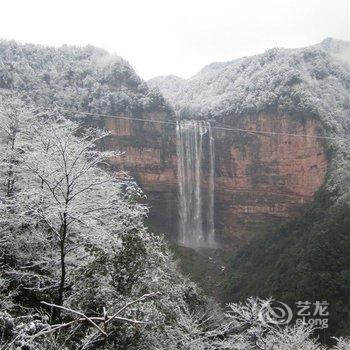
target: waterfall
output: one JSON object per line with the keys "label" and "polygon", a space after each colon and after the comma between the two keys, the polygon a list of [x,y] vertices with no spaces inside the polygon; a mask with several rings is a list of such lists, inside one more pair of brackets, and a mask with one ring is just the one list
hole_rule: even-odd
{"label": "waterfall", "polygon": [[208,240],[210,244],[210,245],[214,244],[214,174],[215,160],[214,145],[214,141],[212,133],[212,130],[209,123],[208,124],[209,147],[209,191],[208,220]]}
{"label": "waterfall", "polygon": [[[198,247],[203,246],[214,246],[214,164],[215,160],[214,147],[214,142],[211,128],[208,122],[192,120],[185,120],[177,123],[176,133],[177,139],[177,154],[178,174],[179,196],[178,200],[179,204],[178,208],[179,214],[179,243],[186,246]],[[207,159],[208,170],[205,177],[203,173],[203,159]],[[207,184],[205,192],[202,187],[204,181]]]}

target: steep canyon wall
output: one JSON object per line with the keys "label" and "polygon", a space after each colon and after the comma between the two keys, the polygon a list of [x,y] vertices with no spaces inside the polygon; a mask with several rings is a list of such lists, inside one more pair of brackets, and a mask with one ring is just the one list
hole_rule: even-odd
{"label": "steep canyon wall", "polygon": [[[212,129],[215,142],[215,194],[214,198],[216,238],[224,245],[237,244],[266,229],[273,227],[294,215],[302,205],[312,200],[314,193],[323,183],[327,167],[327,161],[323,141],[312,136],[319,134],[318,124],[315,119],[286,114],[280,115],[273,113],[263,113],[256,115],[249,115],[242,118],[226,118],[220,122],[227,127],[240,128],[252,131],[252,133],[244,133],[230,130]],[[122,155],[111,160],[115,169],[126,170],[134,177],[144,190],[150,207],[149,221],[153,228],[166,233],[172,241],[177,239],[178,229],[178,189],[176,143],[176,125],[105,118],[103,126],[112,133],[105,142],[106,149],[120,150]],[[203,174],[201,186],[208,187],[209,159],[203,159]],[[143,118],[163,121],[167,121],[167,113],[160,111],[143,116]],[[312,137],[300,137],[280,135],[279,133],[307,135]],[[272,132],[276,134],[257,134],[253,131]]]}

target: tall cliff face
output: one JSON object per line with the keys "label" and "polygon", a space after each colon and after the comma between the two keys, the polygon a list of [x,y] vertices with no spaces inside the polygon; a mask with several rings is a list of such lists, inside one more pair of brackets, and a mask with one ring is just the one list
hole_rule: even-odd
{"label": "tall cliff face", "polygon": [[[137,182],[142,188],[146,196],[146,201],[150,207],[150,211],[149,215],[150,221],[157,229],[166,233],[170,232],[173,238],[177,231],[176,225],[177,219],[177,168],[175,130],[174,125],[158,123],[134,121],[127,119],[103,118],[103,127],[109,131],[110,135],[104,141],[104,148],[111,150],[118,150],[120,155],[111,159],[110,163],[115,170],[122,170],[128,172]],[[150,113],[141,115],[143,119],[158,121],[169,121],[169,114],[162,110],[155,110]]]}
{"label": "tall cliff face", "polygon": [[[215,145],[215,221],[217,240],[226,245],[244,240],[289,217],[293,216],[304,203],[311,201],[315,192],[323,183],[327,166],[327,162],[324,145],[320,139],[279,135],[241,133],[213,128]],[[114,158],[111,162],[116,168],[128,171],[135,177],[145,191],[150,207],[150,222],[159,229],[168,232],[171,238],[176,239],[178,219],[177,206],[178,187],[175,126],[106,118],[105,127],[112,133],[105,145],[109,149],[119,149],[122,153],[121,157]],[[271,113],[261,113],[244,117],[239,124],[235,123],[234,127],[254,131],[281,133],[290,133],[313,136],[319,133],[317,121],[311,118],[298,118],[292,115]],[[144,119],[164,120],[167,114],[160,112],[146,115]],[[204,179],[207,177],[208,161],[206,157],[203,165]],[[208,183],[204,180],[200,186],[207,187]],[[227,118],[225,125],[229,127],[230,118]]]}
{"label": "tall cliff face", "polygon": [[324,146],[320,140],[311,137],[307,138],[279,135],[288,133],[314,136],[318,134],[318,125],[316,121],[308,118],[302,121],[288,114],[279,115],[272,113],[263,113],[256,115],[250,115],[246,117],[246,121],[240,123],[239,127],[246,130],[277,133],[275,134],[244,134],[231,131],[216,131],[216,177],[215,182],[217,230],[221,233],[244,240],[294,215],[303,204],[311,201],[315,192],[323,184],[327,166],[327,161]]}

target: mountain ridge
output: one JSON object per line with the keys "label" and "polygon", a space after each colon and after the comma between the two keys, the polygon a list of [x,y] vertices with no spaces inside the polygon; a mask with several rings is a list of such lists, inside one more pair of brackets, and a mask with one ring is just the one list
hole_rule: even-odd
{"label": "mountain ridge", "polygon": [[[324,85],[329,85],[327,90],[336,89],[338,94],[345,102],[347,98],[347,89],[350,84],[350,43],[327,38],[318,44],[298,49],[269,49],[265,53],[224,62],[214,62],[202,68],[199,72],[189,79],[183,79],[175,76],[154,78],[148,81],[148,85],[159,90],[179,114],[180,116],[193,115],[215,119],[223,115],[239,115],[249,112],[258,112],[275,108],[289,112],[299,112],[307,109],[311,111],[317,103],[315,99],[322,99]],[[316,92],[312,92],[313,86],[320,87]],[[349,62],[338,58],[346,56]],[[331,86],[336,84],[336,79],[340,83],[335,86]]]}

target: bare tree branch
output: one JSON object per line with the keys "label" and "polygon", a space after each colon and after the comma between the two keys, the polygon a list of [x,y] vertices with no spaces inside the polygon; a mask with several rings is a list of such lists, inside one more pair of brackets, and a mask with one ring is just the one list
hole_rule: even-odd
{"label": "bare tree branch", "polygon": [[[98,331],[102,336],[105,345],[107,343],[108,333],[108,324],[112,321],[117,321],[130,323],[136,325],[146,325],[150,323],[150,322],[127,318],[118,316],[122,312],[128,308],[132,305],[160,295],[160,292],[152,292],[154,293],[145,294],[141,296],[141,297],[127,303],[111,316],[108,315],[106,308],[103,308],[103,316],[95,317],[89,317],[83,313],[79,311],[59,305],[42,301],[41,304],[54,308],[57,308],[64,311],[80,316],[80,317],[71,321],[64,323],[52,325],[45,328],[30,338],[32,340],[37,337],[58,331],[62,329],[70,326],[77,323],[87,323],[91,325],[98,330]],[[97,324],[98,323],[102,323],[102,328]]]}
{"label": "bare tree branch", "polygon": [[89,322],[103,334],[106,335],[106,333],[90,318],[83,313],[66,307],[54,304],[52,304],[42,301],[41,304],[46,305],[51,307],[55,307],[59,309],[64,310],[71,313],[76,314],[82,317],[88,321]]}
{"label": "bare tree branch", "polygon": [[154,293],[145,294],[143,295],[139,298],[126,304],[120,309],[111,317],[108,319],[107,323],[111,321],[117,317],[117,315],[118,315],[126,309],[130,307],[132,305],[136,303],[141,302],[147,299],[160,295],[160,292],[152,292]]}

